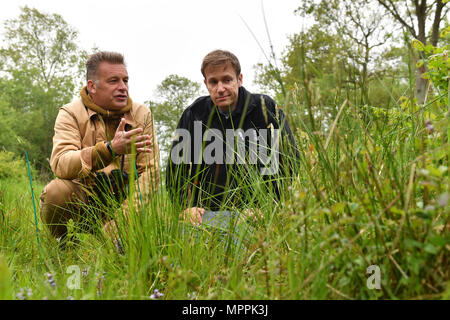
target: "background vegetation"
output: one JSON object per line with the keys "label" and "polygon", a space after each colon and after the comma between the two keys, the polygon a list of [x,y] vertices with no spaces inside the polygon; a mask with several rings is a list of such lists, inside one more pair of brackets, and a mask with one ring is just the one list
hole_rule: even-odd
{"label": "background vegetation", "polygon": [[[297,140],[300,163],[292,161],[296,174],[285,186],[281,201],[275,202],[270,190],[265,190],[255,174],[252,190],[242,190],[243,197],[259,204],[264,217],[257,223],[240,222],[239,233],[189,227],[178,220],[179,208],[170,202],[164,188],[145,201],[145,208],[131,208],[130,221],[124,221],[122,211],[116,212],[126,255],[119,254],[114,245],[98,228],[93,234],[80,233],[75,223],[70,230],[81,241],[61,249],[38,219],[36,235],[35,215],[24,155],[26,149],[32,156],[34,194],[36,203],[43,186],[52,177],[47,160],[51,151],[52,127],[59,107],[70,101],[80,88],[86,54],[76,43],[77,32],[56,14],[47,14],[25,7],[19,17],[6,21],[0,63],[0,299],[158,299],[155,289],[164,294],[160,299],[450,299],[449,130],[449,51],[450,35],[447,1],[309,1],[301,1],[295,15],[313,17],[315,24],[294,34],[280,58],[269,52],[267,62],[254,67],[262,91],[273,95],[286,113]],[[185,78],[170,74],[158,88],[161,101],[150,101],[163,151],[167,152],[169,138],[187,101],[198,95],[201,86]],[[370,289],[368,267],[375,265],[381,269],[381,289]],[[79,290],[66,285],[73,280],[72,265],[81,270]]]}

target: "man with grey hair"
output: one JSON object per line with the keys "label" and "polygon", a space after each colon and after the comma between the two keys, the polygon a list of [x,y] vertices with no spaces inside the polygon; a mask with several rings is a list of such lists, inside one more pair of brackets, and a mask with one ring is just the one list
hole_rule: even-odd
{"label": "man with grey hair", "polygon": [[[99,52],[90,56],[86,64],[86,76],[87,84],[81,89],[80,98],[62,107],[59,112],[55,122],[52,152],[50,162],[51,167],[56,177],[44,189],[40,197],[40,215],[53,237],[65,239],[67,234],[67,223],[71,219],[76,223],[84,224],[83,230],[91,230],[89,215],[96,211],[104,225],[104,230],[114,235],[117,229],[114,219],[104,214],[113,204],[123,204],[127,195],[127,179],[130,174],[136,175],[138,182],[136,188],[144,199],[156,189],[159,183],[159,150],[156,140],[151,112],[147,106],[133,102],[129,96],[128,87],[128,75],[123,55],[113,52]],[[139,200],[132,205],[140,205]],[[92,210],[93,206],[99,210]],[[136,168],[137,174],[132,170]]]}

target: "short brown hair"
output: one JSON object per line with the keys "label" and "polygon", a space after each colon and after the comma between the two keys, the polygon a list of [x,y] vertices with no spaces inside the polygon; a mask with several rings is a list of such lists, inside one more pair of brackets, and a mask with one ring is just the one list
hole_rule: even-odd
{"label": "short brown hair", "polygon": [[205,72],[206,68],[210,65],[216,66],[224,65],[230,62],[235,71],[238,77],[241,72],[241,67],[238,58],[232,53],[228,51],[222,50],[214,50],[206,55],[203,60],[201,68],[201,72],[206,79]]}
{"label": "short brown hair", "polygon": [[122,54],[114,52],[101,51],[94,54],[90,55],[86,63],[86,80],[93,80],[97,73],[98,68],[101,62],[108,62],[112,64],[121,64],[125,65],[124,58]]}

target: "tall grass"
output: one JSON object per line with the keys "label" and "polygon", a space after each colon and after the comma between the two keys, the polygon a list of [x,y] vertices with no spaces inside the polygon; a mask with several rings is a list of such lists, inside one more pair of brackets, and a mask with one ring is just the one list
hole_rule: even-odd
{"label": "tall grass", "polygon": [[[335,110],[327,125],[311,113],[328,114],[324,107],[295,99],[295,89],[286,96],[283,106],[297,141],[298,160],[287,154],[293,178],[275,177],[282,182],[281,199],[277,202],[274,192],[259,175],[251,172],[245,176],[246,186],[228,192],[238,192],[249,207],[258,206],[263,216],[255,223],[239,221],[240,233],[193,226],[180,220],[180,207],[172,203],[164,187],[144,201],[145,205],[115,210],[103,209],[115,218],[125,254],[119,254],[112,240],[103,233],[101,222],[94,218],[89,221],[94,227],[91,233],[81,233],[76,223],[70,224],[69,231],[81,241],[77,244],[68,243],[62,250],[39,220],[41,251],[37,250],[32,202],[27,179],[0,181],[0,299],[150,299],[155,289],[164,294],[161,299],[450,299],[450,240],[448,151],[449,147],[445,126],[426,127],[427,113],[435,109],[435,99],[418,109],[411,96],[396,102],[391,109],[357,105],[350,100],[345,100],[346,92],[336,98]],[[380,271],[380,289],[372,289],[369,266],[377,266]],[[79,289],[70,289],[74,270],[81,270]],[[448,106],[443,106],[443,111],[434,118],[448,121]],[[43,185],[37,185],[34,194],[39,195]],[[137,190],[131,190],[131,197],[137,197]]]}

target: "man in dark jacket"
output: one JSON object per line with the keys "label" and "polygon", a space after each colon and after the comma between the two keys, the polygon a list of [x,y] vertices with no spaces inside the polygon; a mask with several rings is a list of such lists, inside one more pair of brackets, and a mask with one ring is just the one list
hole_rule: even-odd
{"label": "man in dark jacket", "polygon": [[235,55],[227,51],[215,50],[204,58],[201,69],[205,83],[210,95],[199,98],[184,111],[179,121],[170,153],[166,177],[166,185],[173,201],[178,201],[187,217],[195,224],[201,223],[205,209],[216,211],[255,205],[252,200],[253,187],[261,177],[267,182],[268,194],[279,195],[279,185],[276,178],[285,175],[288,159],[284,150],[295,148],[295,143],[289,126],[282,111],[269,96],[249,93],[242,85],[243,78],[239,62]]}

